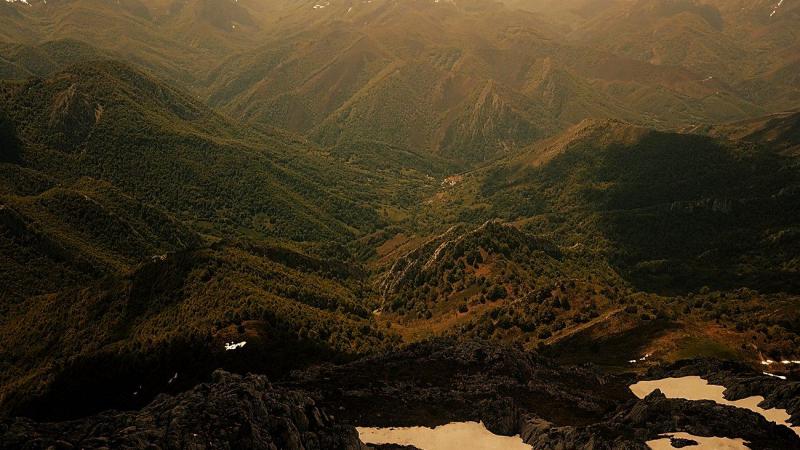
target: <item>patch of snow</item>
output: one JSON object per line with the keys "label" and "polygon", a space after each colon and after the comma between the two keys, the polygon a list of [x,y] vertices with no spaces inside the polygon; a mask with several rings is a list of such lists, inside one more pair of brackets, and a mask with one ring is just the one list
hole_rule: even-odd
{"label": "patch of snow", "polygon": [[787,380],[787,377],[785,376],[777,375],[766,372],[762,372],[762,374],[763,374],[770,377],[778,378],[782,380]]}
{"label": "patch of snow", "polygon": [[777,364],[779,363],[785,365],[800,365],[800,360],[790,360],[774,361],[770,359],[766,359],[768,360],[762,360],[761,363],[763,365],[768,365]]}
{"label": "patch of snow", "polygon": [[724,395],[726,387],[718,385],[712,385],[706,380],[698,376],[689,376],[678,378],[666,378],[658,380],[641,381],[630,386],[630,390],[639,398],[644,398],[658,388],[667,398],[681,398],[695,401],[710,400],[722,405],[727,405],[750,410],[762,416],[767,420],[788,427],[800,436],[800,426],[796,427],[789,422],[790,416],[786,410],[777,408],[765,409],[759,406],[765,399],[761,396],[755,396],[733,401],[726,399]]}
{"label": "patch of snow", "polygon": [[519,435],[513,436],[505,436],[495,435],[485,428],[484,423],[472,422],[464,422],[462,423],[451,423],[433,428],[421,427],[357,428],[361,441],[368,444],[386,444],[409,445],[427,450],[452,450],[473,449],[496,450],[531,450],[531,446],[523,442]]}
{"label": "patch of snow", "polygon": [[778,11],[781,6],[783,5],[784,1],[785,0],[779,0],[778,2],[773,8],[769,16],[769,17],[773,17]]}
{"label": "patch of snow", "polygon": [[243,347],[246,345],[246,341],[242,341],[237,343],[232,342],[228,343],[225,344],[225,349],[226,351],[235,350]]}

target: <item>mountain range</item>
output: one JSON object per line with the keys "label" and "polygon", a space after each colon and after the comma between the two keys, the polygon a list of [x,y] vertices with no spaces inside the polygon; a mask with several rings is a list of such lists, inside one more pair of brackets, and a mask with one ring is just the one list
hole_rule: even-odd
{"label": "mountain range", "polygon": [[[0,449],[64,447],[205,448],[364,448],[353,426],[439,425],[456,420],[482,420],[493,433],[515,435],[537,448],[643,448],[646,441],[669,431],[663,411],[704,437],[711,416],[722,437],[747,439],[756,448],[790,448],[800,442],[789,430],[743,412],[653,396],[637,400],[626,387],[636,380],[693,372],[737,386],[735,396],[760,395],[798,417],[800,252],[800,7],[795,2],[691,0],[126,0],[17,0],[0,2]],[[391,410],[392,398],[408,406],[406,416]],[[548,376],[583,381],[547,383]],[[218,419],[234,408],[237,419]],[[578,402],[562,412],[558,402]]]}

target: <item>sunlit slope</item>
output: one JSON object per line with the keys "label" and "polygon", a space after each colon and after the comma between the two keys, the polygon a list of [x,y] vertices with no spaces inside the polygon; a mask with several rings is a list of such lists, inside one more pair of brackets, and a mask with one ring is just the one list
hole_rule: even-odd
{"label": "sunlit slope", "polygon": [[305,134],[327,146],[366,138],[408,148],[435,152],[455,160],[480,161],[508,153],[588,117],[607,117],[660,126],[737,119],[763,111],[723,84],[704,81],[707,75],[675,64],[657,64],[570,41],[543,17],[494,3],[378,2],[370,3],[334,3],[324,8],[291,7],[276,29],[285,31],[260,48],[232,56],[210,74],[208,90],[211,103],[250,123],[273,123]]}
{"label": "sunlit slope", "polygon": [[342,165],[332,166],[329,158],[301,141],[283,133],[259,134],[232,124],[183,92],[123,64],[112,62],[92,62],[72,67],[48,78],[7,84],[2,93],[21,141],[26,144],[23,165],[40,171],[60,181],[71,181],[86,176],[107,181],[138,199],[173,213],[180,219],[230,231],[245,229],[261,234],[306,239],[349,235],[377,220],[374,213],[362,205],[359,174]]}

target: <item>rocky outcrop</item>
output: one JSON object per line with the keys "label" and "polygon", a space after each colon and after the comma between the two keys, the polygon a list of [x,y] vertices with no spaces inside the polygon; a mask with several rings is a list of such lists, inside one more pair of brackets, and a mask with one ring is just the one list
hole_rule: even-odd
{"label": "rocky outcrop", "polygon": [[766,409],[773,408],[785,409],[791,416],[790,421],[794,424],[800,424],[800,382],[780,379],[768,376],[741,363],[711,359],[694,359],[681,361],[665,367],[653,367],[647,374],[647,379],[655,379],[669,377],[678,377],[696,375],[708,380],[710,384],[725,386],[726,390],[724,394],[727,399],[734,401],[753,396],[760,396],[766,398],[760,406]]}
{"label": "rocky outcrop", "polygon": [[[792,430],[776,424],[751,411],[713,402],[668,399],[658,390],[639,400],[627,388],[635,380],[632,375],[603,373],[590,365],[564,366],[521,348],[484,342],[437,339],[340,365],[324,365],[296,372],[279,383],[270,384],[264,376],[238,376],[217,370],[212,381],[175,396],[161,395],[140,411],[109,411],[78,420],[56,423],[40,423],[18,417],[0,422],[0,449],[139,448],[186,449],[223,448],[234,449],[369,449],[359,441],[355,426],[436,426],[451,422],[482,421],[493,434],[518,435],[535,449],[645,450],[647,441],[662,438],[666,433],[685,432],[693,435],[744,439],[752,450],[800,448],[800,438]],[[776,404],[791,405],[798,399],[791,382],[781,385],[738,364],[694,359],[651,371],[646,377],[701,375],[716,383],[731,386],[730,394],[738,398],[760,393]],[[414,450],[400,445],[382,445],[374,448],[389,450]]]}
{"label": "rocky outcrop", "polygon": [[518,348],[472,341],[436,340],[413,345],[398,352],[365,358],[345,365],[320,367],[294,375],[291,385],[304,389],[322,405],[329,409],[336,408],[339,420],[354,425],[383,427],[392,426],[435,426],[450,422],[482,421],[492,433],[507,435],[518,434],[536,449],[647,449],[645,442],[660,438],[666,433],[683,432],[698,436],[740,438],[750,443],[753,449],[800,448],[800,438],[787,428],[770,422],[752,411],[707,401],[670,400],[657,391],[644,399],[636,399],[627,387],[634,382],[633,376],[604,374],[591,366],[560,366],[545,358]]}
{"label": "rocky outcrop", "polygon": [[773,449],[796,448],[800,443],[800,438],[788,428],[769,422],[760,415],[745,409],[722,405],[709,401],[692,401],[680,399],[668,399],[658,390],[634,404],[627,406],[607,419],[585,427],[557,427],[533,415],[523,417],[520,425],[522,438],[536,449],[546,450],[563,448],[607,450],[616,449],[646,449],[644,442],[655,439],[664,434],[680,431],[699,436],[712,436],[745,439],[751,449]]}
{"label": "rocky outcrop", "polygon": [[337,408],[337,417],[346,423],[362,426],[434,426],[463,421],[482,421],[491,432],[503,435],[517,435],[520,417],[524,412],[533,411],[550,421],[562,425],[580,425],[600,420],[624,402],[635,400],[624,377],[609,377],[591,367],[562,367],[547,359],[521,349],[483,342],[441,339],[408,346],[402,350],[366,358],[344,365],[328,365],[294,374],[290,387],[305,389],[322,405],[329,409]]}
{"label": "rocky outcrop", "polygon": [[176,396],[162,395],[140,411],[122,412],[110,411],[78,420],[58,423],[38,423],[22,418],[10,419],[0,422],[0,449],[92,449],[121,448],[297,450],[328,449],[360,450],[366,448],[359,440],[355,428],[336,424],[334,418],[318,407],[312,399],[298,392],[274,388],[264,376],[250,375],[244,377],[218,371],[213,374],[213,382],[199,385],[191,390]]}

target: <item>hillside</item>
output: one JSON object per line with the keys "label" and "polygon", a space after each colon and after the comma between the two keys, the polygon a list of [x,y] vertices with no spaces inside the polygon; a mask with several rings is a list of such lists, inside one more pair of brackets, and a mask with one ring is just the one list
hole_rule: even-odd
{"label": "hillside", "polygon": [[789,155],[797,156],[800,149],[800,112],[785,112],[731,124],[726,124],[691,130],[695,132],[699,132],[734,140],[750,142],[755,142],[772,147]]}
{"label": "hillside", "polygon": [[538,16],[488,2],[442,3],[386,1],[373,4],[334,4],[321,10],[290,10],[278,29],[285,25],[287,32],[261,48],[234,56],[212,73],[209,89],[211,103],[251,123],[273,123],[306,134],[326,146],[366,137],[413,149],[420,148],[460,160],[479,161],[502,155],[588,117],[613,117],[653,124],[727,120],[759,113],[759,109],[722,84],[700,82],[705,77],[677,65],[657,65],[566,42]]}
{"label": "hillside", "polygon": [[613,271],[600,265],[588,268],[589,260],[571,249],[561,249],[547,239],[524,232],[511,225],[491,221],[474,228],[456,226],[395,257],[393,263],[380,275],[378,287],[382,303],[379,313],[380,319],[388,321],[406,339],[415,340],[456,331],[484,339],[524,343],[532,348],[559,331],[598,318],[601,313],[617,308],[621,289],[627,291],[624,281]]}
{"label": "hillside", "polygon": [[262,134],[236,126],[184,93],[124,64],[109,62],[92,62],[71,67],[50,77],[5,85],[1,93],[21,141],[27,145],[22,153],[23,166],[43,173],[62,182],[73,182],[82,177],[103,179],[140,200],[174,213],[178,218],[230,233],[253,233],[309,240],[310,236],[334,238],[354,234],[358,228],[374,226],[378,219],[374,213],[359,204],[364,198],[358,172],[340,164],[339,172],[327,170],[330,164],[323,153],[299,140],[279,134]]}
{"label": "hillside", "polygon": [[769,291],[796,291],[790,274],[796,270],[794,231],[797,223],[797,161],[773,150],[775,144],[720,140],[700,135],[653,131],[619,122],[584,122],[560,136],[535,145],[524,153],[465,176],[461,183],[440,193],[428,204],[432,214],[446,214],[455,204],[462,204],[459,217],[502,217],[536,233],[549,236],[562,246],[578,245],[603,258],[639,288],[664,292],[685,292],[707,285],[719,288],[746,286]]}
{"label": "hillside", "polygon": [[[450,425],[474,427],[486,438],[538,448],[640,449],[657,441],[675,447],[692,443],[668,434],[746,440],[750,449],[796,448],[800,415],[800,79],[799,4],[761,0],[0,0],[0,448],[177,448],[409,449],[399,444],[368,445],[363,427],[438,426],[442,429],[388,431],[450,432]],[[634,391],[631,384],[675,376],[703,377],[718,403],[677,398],[668,386],[659,392]]]}
{"label": "hillside", "polygon": [[396,158],[395,153],[436,154],[463,167],[508,154],[588,118],[611,118],[661,128],[742,120],[797,105],[797,87],[791,70],[796,61],[796,37],[790,28],[795,7],[787,6],[767,22],[756,19],[760,6],[747,7],[748,14],[723,6],[676,0],[660,7],[657,2],[606,2],[602,8],[579,1],[440,2],[383,0],[364,2],[339,1],[319,8],[292,0],[273,2],[238,2],[214,0],[124,2],[114,5],[94,0],[4,4],[0,19],[10,31],[0,48],[0,75],[15,80],[29,75],[46,76],[72,62],[89,60],[92,55],[121,59],[153,71],[239,121],[261,128],[278,126],[303,135],[326,148],[370,144],[380,157]]}
{"label": "hillside", "polygon": [[[2,281],[6,300],[10,302],[30,296],[55,292],[70,286],[80,285],[105,274],[126,271],[148,258],[169,252],[197,246],[201,241],[197,234],[161,210],[142,204],[106,183],[90,179],[82,179],[72,186],[59,187],[51,180],[46,180],[41,192],[27,193],[0,194],[0,207],[3,254]],[[3,170],[4,175],[14,175],[15,170]]]}
{"label": "hillside", "polygon": [[30,46],[34,51],[53,42],[77,42],[82,46],[88,46],[107,56],[124,60],[159,73],[162,78],[188,86],[203,79],[202,73],[214,67],[218,59],[230,53],[254,46],[262,23],[268,10],[258,2],[248,2],[254,10],[249,9],[241,3],[230,0],[195,0],[191,1],[129,0],[110,2],[95,0],[77,0],[49,1],[32,0],[24,2],[5,2],[0,8],[0,41],[12,44],[1,53],[4,59],[14,63],[19,52],[18,45]]}
{"label": "hillside", "polygon": [[619,1],[607,2],[608,7],[587,13],[584,22],[571,31],[568,38],[582,44],[596,46],[620,55],[659,65],[682,66],[701,76],[702,82],[716,87],[724,86],[746,99],[772,110],[796,107],[798,100],[797,83],[790,77],[800,52],[798,36],[795,30],[800,11],[795,3],[787,2],[755,1],[640,0],[631,2]]}
{"label": "hillside", "polygon": [[[0,261],[3,287],[0,398],[3,412],[34,414],[47,410],[54,417],[73,416],[101,408],[140,406],[161,390],[191,386],[219,365],[250,370],[266,366],[249,364],[247,355],[257,354],[270,359],[293,355],[282,364],[268,363],[274,374],[315,361],[350,357],[392,342],[369,319],[369,290],[336,243],[379,223],[378,213],[359,204],[374,198],[384,187],[362,176],[363,170],[345,165],[302,140],[280,130],[267,134],[236,126],[185,93],[119,62],[97,61],[73,66],[50,76],[2,85],[3,108],[3,161],[0,165]],[[225,352],[224,343],[248,341],[242,360]],[[100,390],[105,394],[77,409],[70,405],[79,398]],[[167,373],[188,372],[174,387],[160,379]],[[105,375],[102,380],[96,377],[100,365]],[[335,254],[339,262],[318,254]],[[292,244],[289,240],[314,242]]]}
{"label": "hillside", "polygon": [[[48,418],[72,417],[106,408],[141,406],[160,391],[186,388],[208,376],[216,367],[281,374],[314,361],[344,359],[391,344],[391,335],[371,322],[358,275],[347,268],[285,248],[232,242],[205,248],[166,253],[97,282],[83,281],[80,286],[6,305],[0,327],[3,374],[0,385],[2,411]],[[226,352],[225,343],[246,342],[246,347]],[[79,408],[73,402],[90,395]],[[177,372],[180,379],[166,382]]]}

